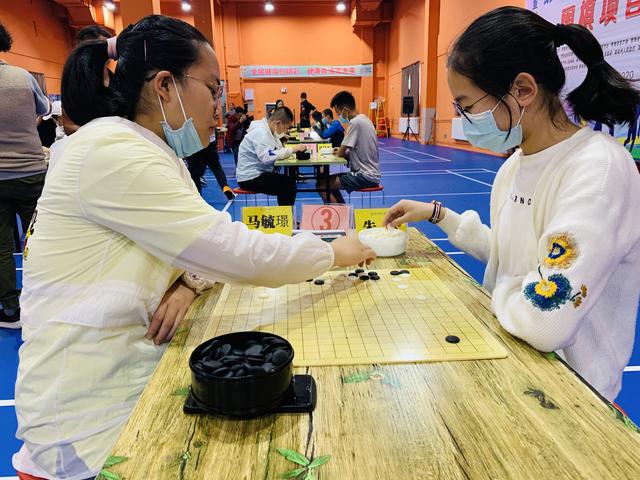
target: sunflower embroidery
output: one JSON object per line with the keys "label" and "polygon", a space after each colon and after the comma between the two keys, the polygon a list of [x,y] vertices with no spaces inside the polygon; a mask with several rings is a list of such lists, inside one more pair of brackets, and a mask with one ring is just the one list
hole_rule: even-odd
{"label": "sunflower embroidery", "polygon": [[571,296],[571,285],[569,281],[564,275],[559,274],[555,274],[550,276],[546,279],[542,277],[538,282],[529,283],[525,288],[524,293],[526,298],[536,307],[544,311],[549,311],[560,308],[560,306],[567,302]]}
{"label": "sunflower embroidery", "polygon": [[565,269],[570,267],[575,261],[580,253],[574,238],[569,234],[565,233],[561,234],[552,235],[548,238],[547,245],[547,249],[548,253],[543,262],[545,266],[551,269]]}
{"label": "sunflower embroidery", "polygon": [[578,308],[583,303],[583,299],[587,296],[587,286],[581,285],[580,291],[572,295],[572,287],[568,278],[561,274],[554,274],[545,279],[539,268],[540,281],[530,283],[525,287],[524,292],[525,297],[537,308],[543,311],[551,311],[559,308],[570,300],[573,304],[574,308]]}

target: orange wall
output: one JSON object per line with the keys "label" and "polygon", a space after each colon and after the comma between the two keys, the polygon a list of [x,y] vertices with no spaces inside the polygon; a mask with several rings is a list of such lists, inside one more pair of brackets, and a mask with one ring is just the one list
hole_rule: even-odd
{"label": "orange wall", "polygon": [[435,137],[436,143],[448,145],[455,145],[459,143],[467,147],[467,142],[457,142],[450,138],[451,126],[451,119],[454,115],[451,97],[447,83],[446,60],[448,50],[455,39],[474,19],[491,10],[505,5],[525,6],[524,0],[509,1],[505,0],[457,0],[453,1],[447,0],[441,0],[438,48],[437,96],[436,111],[436,124]]}
{"label": "orange wall", "polygon": [[13,38],[13,46],[10,52],[2,53],[2,58],[9,63],[33,72],[44,73],[47,87],[47,94],[59,94],[62,71],[66,59],[72,47],[73,35],[65,20],[55,15],[51,0],[31,0],[9,1],[1,0],[0,5],[0,20],[10,32]]}
{"label": "orange wall", "polygon": [[[363,81],[359,78],[295,79],[239,80],[239,69],[241,65],[265,64],[269,65],[350,64],[370,63],[374,62],[373,32],[364,35],[365,41],[353,31],[348,13],[338,14],[333,5],[287,5],[282,2],[275,2],[276,10],[273,14],[268,14],[254,4],[223,4],[224,44],[223,53],[218,41],[218,54],[225,56],[221,63],[226,64],[226,76],[229,81],[230,101],[238,102],[237,94],[243,94],[245,88],[254,88],[256,118],[263,116],[265,103],[281,98],[290,106],[299,111],[300,93],[304,90],[308,95],[308,99],[318,108],[328,107],[331,97],[340,89],[352,90],[361,111],[368,113],[368,106],[373,96],[373,79],[369,79],[366,88],[369,93],[363,96]],[[279,93],[283,86],[288,90],[286,94]]]}
{"label": "orange wall", "polygon": [[[160,3],[161,7],[161,14],[174,17],[193,25],[194,25],[194,17],[192,13],[187,13],[183,12],[179,3],[168,1],[163,1]],[[116,34],[119,34],[124,28],[121,11],[118,7],[114,14],[114,21]]]}
{"label": "orange wall", "polygon": [[[357,78],[321,78],[311,82],[301,79],[256,80],[243,82],[243,88],[254,88],[255,104],[255,110],[254,114],[258,119],[264,115],[265,102],[274,102],[278,99],[284,100],[286,106],[295,111],[296,121],[299,121],[300,103],[300,92],[306,92],[310,102],[319,110],[330,108],[330,101],[334,94],[341,90],[351,91],[358,100],[361,93],[361,80]],[[364,113],[368,113],[368,104],[364,110],[360,105],[356,105],[358,109]],[[280,93],[280,88],[285,85],[288,90],[287,94]]]}
{"label": "orange wall", "polygon": [[171,2],[161,1],[161,14],[174,17],[184,21],[189,24],[194,25],[194,17],[192,13],[187,13],[182,11],[181,6],[179,2]]}
{"label": "orange wall", "polygon": [[[425,0],[396,0],[394,3],[393,20],[388,29],[387,72],[387,92],[386,101],[387,109],[386,113],[392,127],[391,132],[396,133],[398,120],[401,115],[401,107],[402,93],[401,88],[402,68],[417,62],[421,62],[421,81],[424,86],[425,72],[424,66],[425,60]],[[421,94],[420,107],[424,106],[424,96]]]}

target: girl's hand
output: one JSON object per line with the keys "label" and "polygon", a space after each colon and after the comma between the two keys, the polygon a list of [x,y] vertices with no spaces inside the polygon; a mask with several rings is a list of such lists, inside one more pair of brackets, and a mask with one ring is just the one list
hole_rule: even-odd
{"label": "girl's hand", "polygon": [[172,339],[179,325],[196,296],[193,290],[184,285],[179,279],[169,289],[164,296],[152,318],[150,325],[145,338],[153,340],[156,345],[168,342]]}
{"label": "girl's hand", "polygon": [[[408,200],[402,200],[388,210],[383,220],[383,227],[395,227],[410,222],[416,222],[431,219],[434,211],[434,204]],[[444,212],[439,216],[444,217]]]}
{"label": "girl's hand", "polygon": [[340,237],[331,242],[334,253],[334,266],[350,267],[357,264],[359,265],[370,264],[376,257],[375,252],[369,247],[360,242],[359,240],[354,237]]}

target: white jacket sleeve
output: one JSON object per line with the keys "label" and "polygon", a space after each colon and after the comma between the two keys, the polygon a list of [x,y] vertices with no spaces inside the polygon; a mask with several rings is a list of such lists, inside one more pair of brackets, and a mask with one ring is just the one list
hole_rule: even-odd
{"label": "white jacket sleeve", "polygon": [[487,263],[490,251],[490,239],[491,233],[490,228],[483,224],[477,212],[473,211],[465,211],[462,215],[458,214],[452,210],[448,209],[445,218],[437,224],[448,236],[449,241],[455,246],[468,253],[482,262]]}
{"label": "white jacket sleeve", "polygon": [[630,187],[629,177],[622,173],[622,169],[604,169],[585,161],[589,166],[580,181],[563,187],[558,193],[538,244],[539,268],[524,275],[499,280],[492,294],[492,307],[501,325],[509,332],[541,351],[552,351],[572,345],[584,319],[594,304],[593,300],[601,295],[613,271],[631,247],[625,243],[630,225],[621,223],[625,212],[638,206],[628,204],[626,193]]}
{"label": "white jacket sleeve", "polygon": [[[174,160],[165,155],[159,158],[158,151],[144,145],[134,146],[129,142],[124,142],[126,152],[113,147],[102,149],[98,146],[92,151],[90,160],[82,167],[78,197],[78,201],[86,216],[95,222],[126,237],[163,261],[211,280],[244,282],[274,287],[287,283],[295,283],[320,275],[333,265],[333,251],[330,245],[314,236],[297,236],[269,235],[250,230],[243,223],[233,222],[228,214],[216,211],[199,196],[181,176],[180,167],[172,163]],[[126,161],[116,160],[120,154]]]}
{"label": "white jacket sleeve", "polygon": [[292,149],[287,147],[277,148],[273,143],[273,139],[263,136],[263,138],[259,138],[256,143],[256,152],[259,159],[262,163],[269,165],[273,164],[275,161],[287,158],[292,154]]}

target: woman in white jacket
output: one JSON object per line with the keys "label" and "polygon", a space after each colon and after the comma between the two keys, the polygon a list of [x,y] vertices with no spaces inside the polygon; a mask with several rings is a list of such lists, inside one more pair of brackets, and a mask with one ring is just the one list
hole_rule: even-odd
{"label": "woman in white jacket", "polygon": [[491,193],[490,228],[482,224],[476,211],[457,213],[437,202],[423,203],[403,200],[389,210],[384,223],[393,225],[424,220],[439,224],[452,243],[487,264],[483,285],[492,293],[492,307],[502,327],[542,352],[556,351],[602,395],[613,401],[621,387],[621,377],[632,351],[640,285],[640,223],[636,212],[640,201],[640,177],[628,152],[613,138],[573,124],[564,112],[559,96],[566,77],[555,49],[566,44],[587,67],[586,80],[566,98],[577,119],[615,125],[632,121],[635,106],[640,100],[639,92],[604,60],[603,52],[596,38],[580,25],[553,25],[530,11],[512,6],[491,11],[473,22],[453,45],[448,61],[448,82],[468,140],[475,145],[501,152],[520,146],[498,171]]}
{"label": "woman in white jacket", "polygon": [[[228,214],[216,211],[201,199],[181,159],[204,148],[214,130],[214,116],[219,90],[219,66],[211,46],[198,30],[176,19],[152,15],[125,29],[117,38],[82,43],[70,56],[63,71],[62,90],[66,114],[81,128],[57,149],[25,245],[22,303],[23,336],[15,400],[18,422],[17,437],[25,442],[12,461],[20,477],[79,480],[96,476],[164,350],[162,343],[172,336],[195,294],[188,286],[198,286],[182,273],[188,271],[210,280],[244,282],[273,287],[308,280],[334,266],[360,263],[376,256],[353,238],[328,244],[312,236],[292,237],[261,234],[231,220]],[[119,60],[108,87],[102,78],[108,57]]]}

